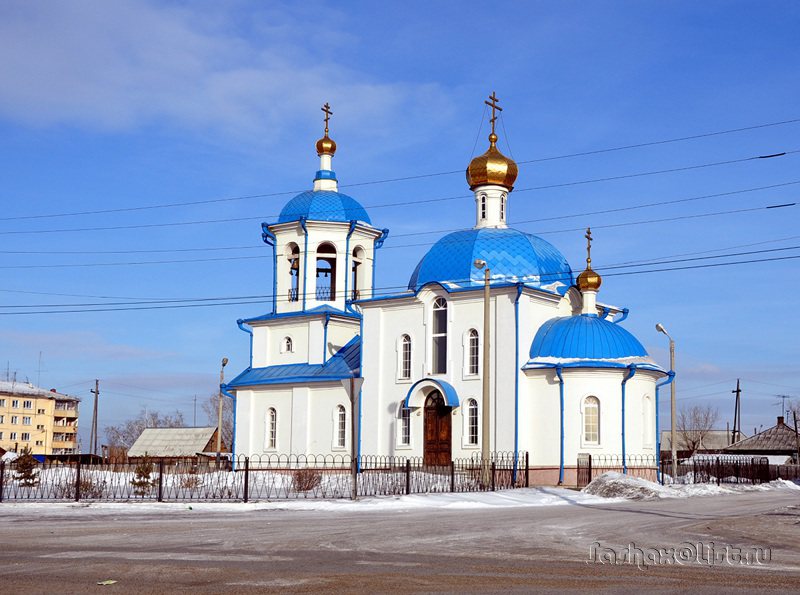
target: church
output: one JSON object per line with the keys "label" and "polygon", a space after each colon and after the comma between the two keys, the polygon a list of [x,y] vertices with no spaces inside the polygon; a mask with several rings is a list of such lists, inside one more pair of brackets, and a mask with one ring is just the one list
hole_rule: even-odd
{"label": "church", "polygon": [[311,189],[290,199],[275,222],[262,224],[262,238],[273,250],[272,313],[236,321],[250,339],[250,366],[220,389],[235,402],[235,455],[373,455],[423,458],[426,464],[447,464],[455,458],[480,458],[483,453],[528,453],[533,480],[542,483],[574,483],[577,457],[584,454],[657,455],[657,387],[673,377],[651,359],[642,344],[622,324],[629,310],[604,304],[596,299],[603,279],[591,266],[591,230],[586,230],[587,256],[584,270],[576,276],[560,250],[542,238],[511,228],[506,216],[518,173],[517,164],[498,150],[495,126],[498,102],[494,93],[487,102],[492,111],[488,150],[468,163],[465,179],[474,196],[475,227],[450,233],[438,240],[410,273],[406,290],[388,295],[375,287],[375,274],[389,230],[376,225],[358,200],[339,191],[332,161],[338,147],[329,134],[330,107],[325,104],[325,131],[315,148],[321,162]]}

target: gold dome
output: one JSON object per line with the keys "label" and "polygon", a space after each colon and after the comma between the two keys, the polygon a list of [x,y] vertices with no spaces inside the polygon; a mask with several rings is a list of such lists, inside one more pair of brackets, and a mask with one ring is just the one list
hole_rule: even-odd
{"label": "gold dome", "polygon": [[479,186],[490,184],[502,186],[511,191],[518,174],[517,164],[511,159],[506,157],[497,149],[496,144],[498,137],[493,131],[489,137],[490,147],[484,154],[472,159],[466,171],[466,178],[471,190]]}
{"label": "gold dome", "polygon": [[334,140],[329,137],[326,130],[326,133],[323,138],[319,139],[316,143],[316,148],[318,156],[325,154],[333,156],[336,151],[336,144]]}
{"label": "gold dome", "polygon": [[581,292],[590,291],[598,291],[602,283],[602,278],[598,273],[592,270],[590,266],[580,274],[577,279],[577,285]]}

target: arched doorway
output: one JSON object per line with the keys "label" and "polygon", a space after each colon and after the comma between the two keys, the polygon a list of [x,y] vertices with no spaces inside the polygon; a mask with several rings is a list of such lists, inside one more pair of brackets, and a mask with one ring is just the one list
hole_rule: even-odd
{"label": "arched doorway", "polygon": [[423,452],[425,465],[449,465],[451,461],[451,412],[452,408],[447,406],[442,395],[438,390],[433,390],[426,398],[424,410],[424,447]]}

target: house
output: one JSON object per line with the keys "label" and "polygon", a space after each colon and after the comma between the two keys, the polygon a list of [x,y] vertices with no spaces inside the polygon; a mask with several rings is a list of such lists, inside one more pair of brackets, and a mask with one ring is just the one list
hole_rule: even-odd
{"label": "house", "polygon": [[[708,454],[720,453],[731,444],[731,430],[710,430],[705,432],[690,431],[686,432],[676,431],[677,457],[686,458],[695,453]],[[662,458],[671,459],[671,431],[665,429],[661,434],[660,446]],[[740,433],[741,438],[747,438],[744,434]],[[693,448],[695,442],[697,447]]]}
{"label": "house", "polygon": [[53,389],[48,390],[37,387],[28,382],[0,381],[0,447],[8,451],[20,451],[27,446],[34,455],[71,455],[78,452],[78,409],[80,398],[60,393]]}
{"label": "house", "polygon": [[[501,452],[529,452],[534,482],[574,483],[579,453],[657,457],[657,383],[667,384],[674,375],[655,364],[639,340],[622,326],[629,310],[597,301],[602,278],[591,266],[592,233],[587,229],[587,256],[584,270],[576,276],[563,254],[545,239],[510,227],[509,207],[518,173],[517,163],[499,152],[495,127],[497,100],[493,94],[489,149],[471,161],[465,175],[474,200],[455,206],[474,216],[475,226],[441,237],[408,275],[405,291],[378,291],[374,283],[381,248],[390,231],[373,224],[370,215],[356,199],[339,191],[332,161],[337,145],[329,136],[327,104],[324,136],[315,144],[320,163],[311,189],[290,199],[275,222],[262,224],[263,240],[273,248],[273,311],[236,321],[250,339],[250,365],[220,390],[235,401],[234,453],[248,456],[289,455],[365,455],[419,457],[434,465]],[[483,326],[487,301],[490,319],[488,340]],[[410,219],[425,214],[409,212]],[[482,388],[488,374],[488,392]]]}
{"label": "house", "polygon": [[771,464],[786,464],[790,459],[797,463],[798,451],[798,436],[794,429],[785,424],[783,416],[778,416],[776,425],[752,436],[739,441],[725,448],[723,452],[726,454],[768,457]]}
{"label": "house", "polygon": [[[217,442],[217,427],[199,427],[197,428],[146,428],[130,448],[127,454],[129,459],[136,459],[145,457],[172,460],[183,460],[194,459],[195,461],[216,456]],[[223,443],[220,452],[225,453],[230,453],[228,446]]]}

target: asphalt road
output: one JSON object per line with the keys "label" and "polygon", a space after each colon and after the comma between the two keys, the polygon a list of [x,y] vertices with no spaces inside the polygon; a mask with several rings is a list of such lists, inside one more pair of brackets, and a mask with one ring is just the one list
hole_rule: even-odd
{"label": "asphalt road", "polygon": [[[800,495],[796,492],[774,491],[736,495],[587,506],[459,510],[417,509],[406,512],[209,511],[205,510],[140,511],[133,507],[114,512],[87,507],[52,509],[0,504],[0,593],[166,593],[333,592],[561,592],[567,590],[614,592],[645,589],[650,592],[800,592]],[[723,558],[710,563],[656,564],[612,564],[595,544],[620,551],[632,543],[641,549],[678,547],[685,542],[710,544],[720,553],[725,545],[770,548],[771,556],[760,564],[728,564]],[[118,581],[111,586],[96,585],[104,578]]]}

